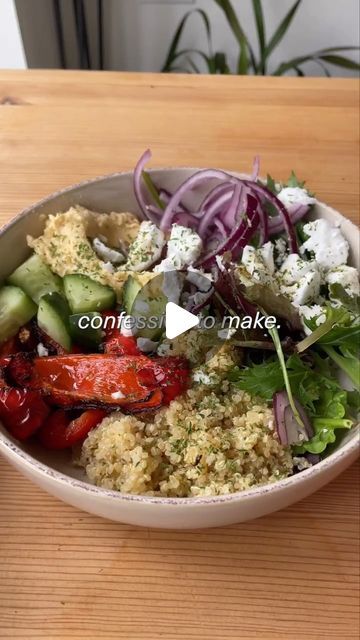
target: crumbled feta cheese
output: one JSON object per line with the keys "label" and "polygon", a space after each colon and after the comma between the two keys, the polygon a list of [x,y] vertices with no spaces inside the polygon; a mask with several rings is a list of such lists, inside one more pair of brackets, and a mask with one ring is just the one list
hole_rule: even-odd
{"label": "crumbled feta cheese", "polygon": [[285,239],[281,237],[275,240],[275,263],[279,268],[284,261],[287,255],[287,244]]}
{"label": "crumbled feta cheese", "polygon": [[274,257],[274,245],[269,241],[258,250],[261,257],[267,269],[272,276],[275,270]]}
{"label": "crumbled feta cheese", "polygon": [[95,237],[93,241],[93,246],[94,250],[98,256],[107,263],[109,262],[117,265],[122,264],[126,261],[126,259],[123,254],[119,251],[115,249],[108,247],[99,237]]}
{"label": "crumbled feta cheese", "polygon": [[339,228],[330,224],[327,220],[321,218],[304,225],[304,233],[309,237],[300,248],[300,253],[303,254],[307,251],[314,253],[316,261],[324,271],[328,270],[346,263],[348,258],[349,251],[349,247],[348,243],[343,236]]}
{"label": "crumbled feta cheese", "polygon": [[262,284],[271,281],[271,273],[268,269],[262,256],[259,250],[256,249],[250,245],[246,245],[243,250],[241,261],[247,271],[252,277],[252,279]]}
{"label": "crumbled feta cheese", "polygon": [[[330,270],[326,275],[325,280],[327,284],[340,284],[344,289],[348,295],[352,296],[356,296],[360,295],[360,290],[358,273],[356,268],[344,265],[340,266]],[[330,298],[332,297],[330,292]]]}
{"label": "crumbled feta cheese", "polygon": [[308,273],[314,271],[318,271],[317,265],[315,261],[306,261],[300,258],[298,254],[290,254],[285,260],[279,269],[278,276],[284,284],[289,285],[296,283],[304,276]]}
{"label": "crumbled feta cheese", "polygon": [[137,236],[134,241],[130,246],[128,254],[128,259],[123,268],[124,270],[143,271],[147,269],[160,259],[163,248],[165,245],[165,237],[163,232],[153,223],[149,221],[143,221],[140,226]]}
{"label": "crumbled feta cheese", "polygon": [[314,197],[310,196],[306,189],[298,187],[284,187],[277,195],[278,199],[284,204],[287,209],[291,209],[294,208],[294,205],[298,206],[300,205],[309,206],[315,203],[316,201]]}
{"label": "crumbled feta cheese", "polygon": [[121,399],[125,397],[123,393],[120,391],[116,391],[118,392],[113,392],[111,395],[111,397],[115,400]]}
{"label": "crumbled feta cheese", "polygon": [[291,285],[284,285],[280,284],[280,291],[290,298],[294,306],[304,305],[308,302],[313,301],[319,295],[320,289],[320,275],[318,271],[309,271],[297,282]]}
{"label": "crumbled feta cheese", "polygon": [[147,338],[138,337],[137,341],[137,345],[140,350],[144,353],[150,353],[156,350],[158,345],[158,342],[153,341]]}
{"label": "crumbled feta cheese", "polygon": [[39,357],[47,357],[49,354],[49,352],[47,348],[41,343],[40,342],[37,346],[37,352]]}
{"label": "crumbled feta cheese", "polygon": [[316,317],[316,326],[319,326],[325,322],[326,318],[326,310],[321,305],[315,304],[310,306],[304,305],[299,306],[299,312],[302,322],[305,334],[309,336],[312,332],[311,330],[303,320],[310,320]]}
{"label": "crumbled feta cheese", "polygon": [[195,262],[200,256],[203,246],[202,240],[196,232],[189,228],[173,223],[167,247],[167,256],[160,264],[155,267],[154,271],[159,272],[174,270],[181,270]]}

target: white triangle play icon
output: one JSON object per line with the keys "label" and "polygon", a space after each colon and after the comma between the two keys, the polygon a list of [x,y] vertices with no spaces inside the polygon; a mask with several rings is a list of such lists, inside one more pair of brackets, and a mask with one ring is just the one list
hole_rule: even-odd
{"label": "white triangle play icon", "polygon": [[169,302],[166,306],[166,337],[171,340],[199,324],[199,319],[198,317],[182,308],[175,303]]}

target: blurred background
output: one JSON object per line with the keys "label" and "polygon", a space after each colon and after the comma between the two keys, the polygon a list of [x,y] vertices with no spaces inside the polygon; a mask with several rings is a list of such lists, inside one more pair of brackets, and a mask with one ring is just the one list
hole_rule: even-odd
{"label": "blurred background", "polygon": [[248,73],[286,75],[322,75],[353,76],[359,73],[359,0],[165,0],[0,0],[0,68],[66,68],[123,70],[128,71],[157,71],[199,73]]}

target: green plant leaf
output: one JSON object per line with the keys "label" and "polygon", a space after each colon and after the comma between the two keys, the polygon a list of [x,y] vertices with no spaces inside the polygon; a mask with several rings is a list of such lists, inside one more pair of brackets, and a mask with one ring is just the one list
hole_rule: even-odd
{"label": "green plant leaf", "polygon": [[301,0],[296,0],[296,1],[277,28],[266,47],[265,53],[265,57],[268,58],[277,45],[278,45],[285,35],[290,25],[301,2]]}
{"label": "green plant leaf", "polygon": [[257,70],[261,72],[264,76],[266,73],[266,57],[265,53],[266,47],[266,37],[264,17],[263,13],[262,4],[261,0],[252,0],[253,9],[257,30],[259,45],[260,62]]}
{"label": "green plant leaf", "polygon": [[230,27],[240,46],[240,52],[238,64],[238,74],[243,75],[247,74],[249,65],[248,52],[248,40],[241,26],[235,11],[230,0],[214,0],[217,4],[224,12]]}
{"label": "green plant leaf", "polygon": [[[278,68],[274,71],[273,75],[277,76],[282,75],[288,71],[293,69],[298,66],[307,62],[321,60],[325,56],[332,52],[347,51],[353,50],[351,51],[359,50],[359,47],[333,47],[325,49],[319,51],[292,59],[285,63],[281,63]],[[359,69],[359,64],[352,62],[357,65],[356,69]]]}
{"label": "green plant leaf", "polygon": [[195,9],[186,13],[180,22],[178,27],[171,42],[166,59],[161,71],[163,72],[167,72],[171,71],[172,64],[179,54],[177,50],[179,43],[181,37],[185,27],[188,20],[192,15],[196,14],[200,15],[203,21],[206,30],[210,55],[212,55],[211,30],[211,26],[207,14],[201,9]]}
{"label": "green plant leaf", "polygon": [[304,77],[305,75],[303,71],[298,67],[294,67],[294,68],[296,72],[299,77]]}
{"label": "green plant leaf", "polygon": [[360,70],[360,66],[357,62],[343,56],[335,55],[330,55],[329,54],[325,55],[319,56],[321,60],[330,64],[344,68],[352,70]]}
{"label": "green plant leaf", "polygon": [[230,74],[230,69],[227,60],[226,55],[222,52],[216,52],[214,58],[215,69],[216,69],[215,73],[219,72],[221,74]]}

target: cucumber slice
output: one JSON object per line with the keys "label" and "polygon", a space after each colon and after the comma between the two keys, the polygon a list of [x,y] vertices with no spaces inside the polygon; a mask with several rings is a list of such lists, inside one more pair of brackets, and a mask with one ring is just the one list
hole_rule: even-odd
{"label": "cucumber slice", "polygon": [[142,287],[135,277],[129,275],[124,285],[122,291],[122,296],[123,304],[127,313],[130,314],[135,299]]}
{"label": "cucumber slice", "polygon": [[42,297],[39,304],[37,319],[39,327],[51,338],[69,352],[70,351],[72,342],[71,340],[69,322],[70,308],[65,298],[56,292],[52,292]]}
{"label": "cucumber slice", "polygon": [[66,297],[70,305],[71,310],[73,314],[77,314],[86,313],[92,311],[100,311],[110,309],[114,307],[116,299],[115,292],[109,287],[96,282],[88,277],[80,274],[73,274],[64,277],[64,288]]}
{"label": "cucumber slice", "polygon": [[53,292],[62,293],[62,282],[60,277],[52,273],[50,269],[41,259],[37,254],[34,254],[14,271],[8,278],[9,284],[19,287],[38,304],[42,296],[48,293]]}
{"label": "cucumber slice", "polygon": [[147,338],[151,340],[157,340],[162,334],[164,330],[164,324],[161,324],[161,320],[165,314],[166,306],[168,299],[163,290],[163,274],[160,274],[151,280],[143,287],[139,291],[133,300],[130,310],[126,309],[127,313],[136,319],[136,335],[140,337]]}
{"label": "cucumber slice", "polygon": [[28,295],[18,287],[12,286],[4,286],[0,291],[0,344],[15,335],[22,326],[28,322],[36,313],[37,307]]}
{"label": "cucumber slice", "polygon": [[[71,315],[69,319],[71,335],[75,343],[78,343],[90,347],[98,347],[103,338],[102,321],[102,315],[96,312],[89,312],[84,314],[77,314]],[[95,318],[99,318],[101,320],[95,322],[95,328],[90,324]]]}

